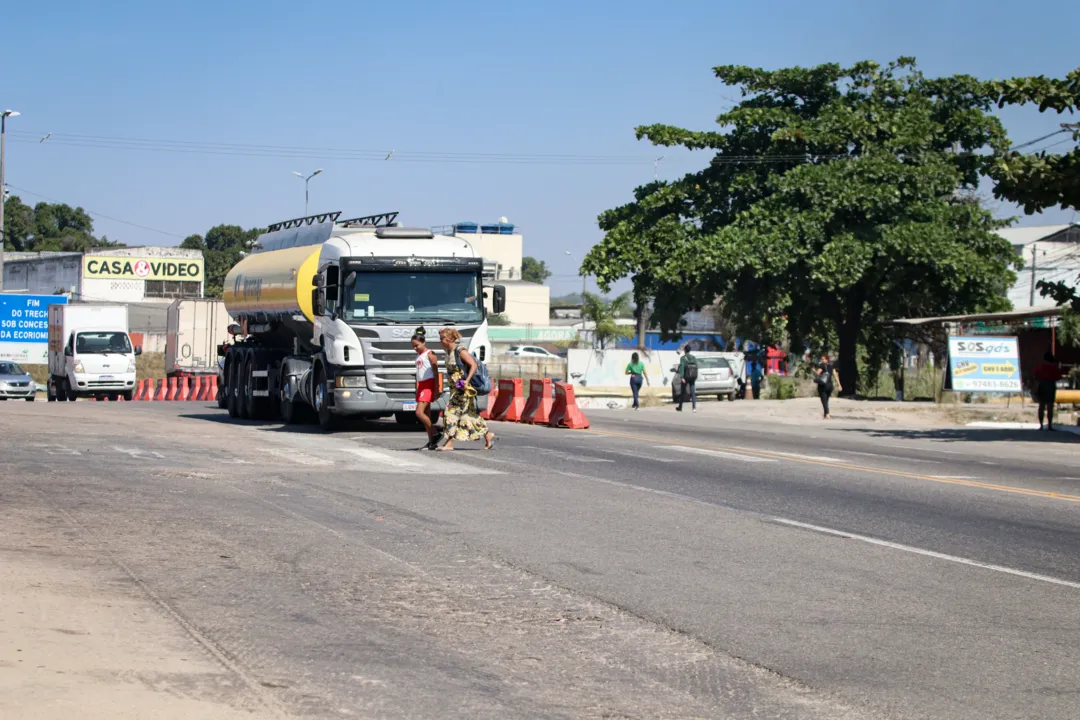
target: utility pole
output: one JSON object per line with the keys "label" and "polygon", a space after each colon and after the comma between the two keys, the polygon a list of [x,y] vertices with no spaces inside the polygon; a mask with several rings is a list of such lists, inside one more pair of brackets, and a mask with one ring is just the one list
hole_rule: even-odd
{"label": "utility pole", "polygon": [[658,181],[658,171],[659,163],[663,161],[666,156],[660,156],[654,160],[654,181]]}
{"label": "utility pole", "polygon": [[4,226],[6,195],[5,170],[6,118],[18,116],[19,112],[7,109],[0,112],[0,292],[3,288],[4,252],[6,241]]}
{"label": "utility pole", "polygon": [[1036,270],[1036,255],[1037,243],[1032,243],[1031,285],[1030,292],[1029,306],[1034,306],[1035,302]]}

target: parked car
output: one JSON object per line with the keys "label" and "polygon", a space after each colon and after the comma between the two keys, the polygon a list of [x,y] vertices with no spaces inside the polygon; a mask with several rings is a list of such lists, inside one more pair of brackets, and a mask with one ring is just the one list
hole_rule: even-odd
{"label": "parked car", "polygon": [[37,388],[29,373],[15,362],[0,362],[0,400],[15,399],[23,399],[27,401],[35,401]]}
{"label": "parked car", "polygon": [[[727,359],[715,356],[697,357],[698,375],[695,386],[697,396],[700,398],[707,395],[715,394],[720,401],[725,398],[734,401],[739,388],[733,369]],[[676,373],[678,368],[674,366],[671,370],[674,375],[671,382],[672,394],[672,400],[677,403],[681,390],[681,380]]]}
{"label": "parked car", "polygon": [[540,347],[534,346],[512,346],[505,354],[515,357],[549,359],[559,359],[559,356]]}

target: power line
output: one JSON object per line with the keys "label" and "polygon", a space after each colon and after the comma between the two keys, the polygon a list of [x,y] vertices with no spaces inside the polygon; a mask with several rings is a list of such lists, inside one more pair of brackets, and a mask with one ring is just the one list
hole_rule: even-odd
{"label": "power line", "polygon": [[[135,223],[114,217],[106,214],[83,208],[84,211],[89,215],[96,218],[104,219],[152,232],[176,238],[184,239],[186,236]],[[44,195],[8,183],[8,187],[25,194],[40,198],[49,202],[56,203],[61,202]]]}

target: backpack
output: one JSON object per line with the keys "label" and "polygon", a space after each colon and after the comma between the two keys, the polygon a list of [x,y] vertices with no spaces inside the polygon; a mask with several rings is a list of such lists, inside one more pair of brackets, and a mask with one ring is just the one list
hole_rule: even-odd
{"label": "backpack", "polygon": [[[477,367],[470,382],[471,387],[479,394],[486,394],[490,393],[492,385],[490,376],[485,364],[473,355]],[[460,354],[463,348],[459,345],[455,350],[455,362],[467,375],[467,372],[460,359]]]}
{"label": "backpack", "polygon": [[685,373],[684,378],[687,382],[696,382],[698,375],[698,369],[695,358],[691,355],[686,357]]}

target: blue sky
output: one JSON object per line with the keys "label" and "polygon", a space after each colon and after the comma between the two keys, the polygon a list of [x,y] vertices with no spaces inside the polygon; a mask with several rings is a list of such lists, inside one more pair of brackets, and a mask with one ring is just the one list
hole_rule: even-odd
{"label": "blue sky", "polygon": [[[927,74],[968,73],[985,78],[1032,74],[1060,76],[1080,64],[1074,46],[1053,29],[1080,27],[1080,4],[1073,2],[957,2],[863,3],[852,1],[747,3],[699,2],[441,2],[379,3],[337,1],[113,2],[7,3],[0,30],[4,57],[0,104],[23,113],[9,122],[7,182],[27,203],[52,198],[170,234],[155,233],[98,216],[95,229],[128,244],[174,244],[219,222],[255,226],[303,214],[303,182],[290,173],[324,168],[311,183],[312,211],[339,210],[355,215],[399,209],[403,222],[421,226],[507,217],[524,231],[526,253],[546,260],[556,274],[551,283],[556,295],[580,289],[577,266],[582,254],[600,238],[597,213],[631,199],[632,188],[653,178],[653,158],[666,154],[659,173],[669,179],[704,166],[707,157],[658,149],[634,140],[633,127],[657,121],[707,130],[736,93],[712,77],[711,67],[728,63],[772,67],[915,56]],[[1056,129],[1061,117],[1014,109],[1003,116],[1014,142],[1028,141]],[[72,134],[106,137],[223,145],[212,153],[130,149],[136,142],[72,141]],[[514,162],[475,162],[482,155],[574,155],[562,165],[519,158]],[[466,153],[471,162],[407,161],[409,153]],[[348,158],[341,150],[397,151],[389,161]],[[1022,224],[1068,222],[1074,213],[1058,211],[1021,219]],[[318,153],[292,152],[282,147],[335,148]]]}

